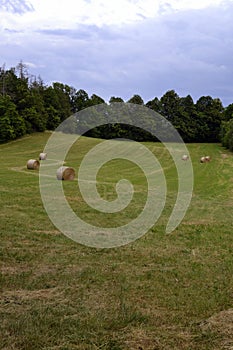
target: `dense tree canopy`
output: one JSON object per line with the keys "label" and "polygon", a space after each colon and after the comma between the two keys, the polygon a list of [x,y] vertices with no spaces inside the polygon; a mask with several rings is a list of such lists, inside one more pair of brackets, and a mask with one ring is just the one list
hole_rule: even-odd
{"label": "dense tree canopy", "polygon": [[[28,72],[25,64],[21,61],[16,68],[5,69],[4,65],[0,69],[0,143],[5,142],[36,131],[53,130],[63,121],[67,119],[70,115],[95,105],[106,103],[100,96],[93,94],[89,97],[87,92],[82,89],[77,90],[75,88],[59,82],[55,82],[49,86],[45,85],[40,77],[30,76]],[[174,90],[168,90],[161,98],[155,97],[150,101],[144,103],[143,99],[137,94],[133,95],[127,102],[144,106],[164,116],[177,130],[185,142],[221,142],[226,147],[233,150],[233,103],[224,108],[219,98],[213,98],[210,96],[201,96],[195,104],[190,94],[184,97],[180,97]],[[141,129],[133,127],[129,125],[117,123],[117,119],[115,124],[105,124],[88,132],[88,136],[105,138],[126,137],[139,141],[156,140],[153,136]],[[119,102],[124,102],[121,97],[112,96],[109,101],[109,105]]]}

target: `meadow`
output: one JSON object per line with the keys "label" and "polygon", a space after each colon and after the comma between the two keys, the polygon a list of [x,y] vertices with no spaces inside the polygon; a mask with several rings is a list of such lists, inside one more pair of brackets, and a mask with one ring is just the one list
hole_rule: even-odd
{"label": "meadow", "polygon": [[[188,144],[194,171],[194,188],[191,204],[181,224],[170,234],[165,234],[165,227],[175,202],[178,187],[176,169],[164,147],[158,143],[143,143],[153,152],[163,165],[168,188],[166,205],[159,220],[145,236],[125,246],[108,249],[93,248],[76,243],[61,233],[48,218],[40,197],[38,171],[27,170],[26,163],[29,158],[36,158],[43,149],[50,134],[45,132],[34,134],[12,142],[0,145],[0,231],[1,239],[0,254],[1,270],[0,293],[0,350],[69,350],[73,349],[88,350],[160,350],[185,349],[210,350],[233,349],[233,155],[218,144]],[[108,214],[98,213],[85,204],[77,188],[77,181],[64,182],[64,191],[73,210],[88,222],[107,227],[117,223],[122,224],[135,217],[142,210],[146,194],[146,183],[141,171],[128,161],[114,160],[102,168],[98,175],[98,190],[104,199],[113,200],[116,196],[114,183],[125,177],[132,181],[135,191],[134,199],[123,213]],[[77,170],[84,154],[102,140],[82,137],[72,148],[67,157],[67,162]],[[211,155],[211,163],[200,164],[201,155]]]}

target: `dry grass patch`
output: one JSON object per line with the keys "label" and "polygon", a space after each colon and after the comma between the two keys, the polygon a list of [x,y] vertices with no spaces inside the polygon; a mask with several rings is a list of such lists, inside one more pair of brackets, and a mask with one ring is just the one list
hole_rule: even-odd
{"label": "dry grass patch", "polygon": [[25,301],[35,299],[40,300],[57,298],[57,297],[61,298],[62,294],[56,286],[55,288],[51,288],[38,290],[20,290],[12,291],[12,290],[4,292],[1,297],[1,300],[15,301],[16,300],[21,301]]}
{"label": "dry grass patch", "polygon": [[64,296],[62,292],[57,288],[46,288],[48,289],[28,290],[24,290],[22,289],[13,291],[13,290],[4,291],[0,297],[0,312],[2,315],[9,314],[13,315],[17,319],[18,315],[23,316],[32,309],[32,304],[43,304],[48,306],[50,304],[54,304],[54,300],[64,302]]}
{"label": "dry grass patch", "polygon": [[137,350],[135,349],[142,350],[158,350],[162,349],[161,345],[155,334],[153,336],[147,332],[147,331],[142,328],[135,328],[131,330],[130,330],[126,337],[125,345],[127,346],[127,349],[132,350]]}
{"label": "dry grass patch", "polygon": [[201,219],[186,221],[187,220],[182,221],[182,224],[185,225],[209,225],[214,223],[214,219],[212,218],[208,218],[210,219]]}
{"label": "dry grass patch", "polygon": [[[149,332],[142,328],[136,328],[130,329],[126,336],[125,345],[124,349],[135,350],[181,350],[185,350],[198,349],[193,342],[195,336],[187,331],[171,326],[165,325],[160,327],[156,327],[152,330],[149,331]],[[174,345],[169,345],[169,343],[172,344]],[[160,335],[163,334],[163,336]]]}
{"label": "dry grass patch", "polygon": [[224,159],[228,158],[228,154],[222,153],[221,152],[221,157]]}
{"label": "dry grass patch", "polygon": [[209,332],[217,334],[221,339],[221,349],[233,349],[233,309],[228,309],[215,314],[206,320],[201,324],[201,328],[204,333]]}
{"label": "dry grass patch", "polygon": [[28,266],[18,265],[11,266],[7,265],[2,265],[1,268],[1,274],[4,275],[12,275],[20,273],[27,272],[31,270]]}
{"label": "dry grass patch", "polygon": [[61,235],[61,232],[57,230],[35,230],[34,228],[33,232],[37,234],[43,234],[50,235],[54,236]]}

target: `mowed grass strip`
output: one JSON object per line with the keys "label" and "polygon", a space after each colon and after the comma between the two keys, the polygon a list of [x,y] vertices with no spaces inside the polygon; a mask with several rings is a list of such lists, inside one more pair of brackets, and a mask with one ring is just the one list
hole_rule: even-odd
{"label": "mowed grass strip", "polygon": [[[232,211],[233,197],[233,156],[217,144],[188,144],[193,164],[195,181],[192,202],[180,226],[171,235],[165,235],[164,230],[175,201],[178,186],[176,169],[170,157],[162,145],[150,143],[145,144],[160,160],[166,176],[168,189],[166,205],[160,219],[146,235],[129,245],[112,249],[96,249],[83,246],[72,241],[59,232],[47,216],[40,198],[38,172],[26,170],[26,161],[31,158],[37,159],[43,149],[50,133],[32,135],[11,143],[0,145],[0,185],[1,283],[0,314],[1,318],[0,349],[55,349],[116,349],[144,350],[191,349],[230,349],[233,345],[232,323],[233,277],[233,238],[232,231],[233,215]],[[77,181],[64,183],[64,191],[70,204],[76,213],[89,222],[107,227],[128,222],[140,212],[146,199],[147,184],[140,169],[129,162],[116,160],[105,165],[98,175],[98,191],[103,198],[110,201],[116,198],[115,183],[126,176],[135,186],[135,196],[126,211],[112,216],[101,214],[86,205],[77,188]],[[102,140],[83,138],[70,149],[66,162],[77,170],[85,153]],[[201,155],[210,155],[212,159],[209,164],[199,164]]]}

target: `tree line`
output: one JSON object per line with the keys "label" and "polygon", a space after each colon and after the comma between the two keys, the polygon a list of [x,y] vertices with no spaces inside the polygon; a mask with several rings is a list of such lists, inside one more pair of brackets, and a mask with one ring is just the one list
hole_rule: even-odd
{"label": "tree line", "polygon": [[[46,130],[55,130],[57,126],[71,115],[92,106],[105,103],[104,99],[95,94],[89,96],[85,90],[76,88],[59,82],[55,82],[50,85],[45,85],[41,77],[36,77],[29,74],[26,66],[22,61],[15,67],[6,70],[4,64],[0,69],[0,144],[34,132],[42,132]],[[220,99],[209,96],[202,96],[195,103],[190,95],[181,98],[174,90],[169,90],[160,98],[156,97],[148,102],[144,102],[140,95],[135,94],[127,102],[120,97],[112,96],[108,102],[110,104],[117,102],[125,102],[145,106],[165,117],[177,130],[185,142],[221,142],[226,147],[233,150],[233,103],[224,108]],[[88,136],[104,138],[127,137],[140,141],[150,141],[155,139],[151,134],[141,129],[135,128],[120,124],[116,122],[112,125],[102,126],[88,132]]]}

